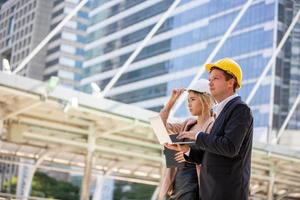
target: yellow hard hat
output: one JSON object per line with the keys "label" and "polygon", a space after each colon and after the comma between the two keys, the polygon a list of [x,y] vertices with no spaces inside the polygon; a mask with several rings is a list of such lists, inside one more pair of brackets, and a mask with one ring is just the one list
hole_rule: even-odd
{"label": "yellow hard hat", "polygon": [[226,72],[232,75],[236,78],[238,86],[239,89],[242,85],[242,71],[240,65],[232,59],[230,58],[223,58],[214,63],[209,63],[205,64],[205,67],[208,72],[210,72],[212,67],[215,67],[225,71]]}

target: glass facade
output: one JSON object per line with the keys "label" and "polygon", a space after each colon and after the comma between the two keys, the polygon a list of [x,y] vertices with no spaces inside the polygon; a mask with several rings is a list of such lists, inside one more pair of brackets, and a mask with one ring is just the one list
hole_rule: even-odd
{"label": "glass facade", "polygon": [[[276,61],[276,68],[275,73],[276,77],[275,90],[275,103],[277,106],[274,115],[274,126],[279,129],[299,94],[300,88],[300,59],[299,55],[300,51],[299,47],[300,43],[300,23],[298,22],[292,32]],[[296,14],[300,8],[300,2],[298,1],[286,0],[288,1],[279,1],[278,8],[278,24],[279,24],[277,32],[277,43],[279,43],[287,29],[293,18]],[[297,108],[288,124],[288,129],[300,129],[300,107],[298,104]]]}
{"label": "glass facade", "polygon": [[[48,45],[47,56],[47,61],[45,67],[44,81],[45,80],[49,79],[53,74],[59,77],[63,85],[70,88],[77,89],[81,78],[81,74],[82,65],[84,58],[84,45],[86,42],[86,32],[88,21],[88,9],[85,5],[62,29],[62,30],[51,39]],[[75,8],[75,7],[79,1],[77,0],[58,0],[53,2],[53,10],[51,18],[51,24],[50,29],[53,30],[70,11]]]}
{"label": "glass facade", "polygon": [[[209,0],[203,1],[183,0],[177,7],[117,82],[108,94],[109,98],[158,111],[166,100],[172,89],[178,87],[187,87],[191,81],[225,33],[247,0],[226,1],[222,0]],[[109,1],[90,0],[91,10],[86,49],[85,61],[83,65],[84,71],[81,82],[83,91],[88,92],[92,91],[88,84],[95,82],[103,89],[121,66],[122,66],[159,19],[174,1],[172,0],[156,0],[152,1],[130,0],[123,0],[115,3],[108,7]],[[215,57],[214,60],[224,57],[232,57],[242,66],[244,78],[243,87],[237,93],[245,100],[269,61],[276,46],[275,42],[284,30],[277,29],[283,14],[285,18],[292,17],[292,13],[284,14],[280,12],[292,12],[287,6],[275,0],[256,0],[250,6],[230,36]],[[278,128],[283,121],[278,120],[276,108],[280,105],[289,109],[291,102],[287,102],[290,92],[280,87],[273,87],[275,78],[270,70],[250,104],[253,110],[255,127],[260,131],[258,138],[266,137],[265,133],[272,126]],[[297,49],[291,45],[289,55],[298,60]],[[298,75],[283,75],[286,82],[290,80],[299,80],[299,72]],[[180,116],[186,116],[186,105],[183,105],[175,115]],[[283,90],[280,95],[285,98],[278,99],[278,90]],[[293,65],[291,63],[283,72],[291,69]],[[275,70],[282,61],[278,59]],[[299,83],[292,85],[299,90]],[[273,102],[271,98],[273,92],[275,97]],[[204,72],[203,77],[207,78],[208,74]],[[299,70],[299,66],[294,66],[295,70]],[[283,50],[288,54],[287,47]],[[291,89],[296,93],[297,89]],[[289,24],[285,21],[281,23]],[[272,105],[275,109],[270,109]]]}

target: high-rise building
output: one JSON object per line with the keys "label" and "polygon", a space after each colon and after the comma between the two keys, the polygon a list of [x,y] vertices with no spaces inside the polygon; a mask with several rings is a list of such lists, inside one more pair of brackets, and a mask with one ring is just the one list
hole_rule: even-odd
{"label": "high-rise building", "polygon": [[[194,77],[198,69],[202,67],[207,58],[228,29],[246,2],[246,0],[225,1],[213,0],[196,1],[190,0],[183,0],[172,13],[154,36],[109,92],[107,97],[157,111],[161,109],[172,89],[178,87],[186,87]],[[87,30],[88,34],[83,78],[81,82],[83,91],[90,92],[89,82],[96,82],[103,89],[145,37],[164,13],[174,1],[170,0],[155,0],[151,1],[133,0],[123,0],[107,1],[91,0],[90,24]],[[243,87],[237,92],[245,100],[265,68],[293,17],[299,9],[299,2],[294,0],[281,1],[271,0],[254,0],[230,36],[219,51],[214,60],[224,57],[233,57],[242,67],[244,76]],[[266,140],[268,130],[279,129],[299,91],[299,70],[298,41],[299,25],[297,25],[287,43],[278,57],[276,64],[267,74],[250,104],[254,113],[255,133],[257,139]],[[298,108],[297,113],[290,123],[289,128],[299,128],[299,117],[300,113]],[[177,111],[177,116],[185,116],[185,104]],[[206,71],[201,77],[207,77]]]}
{"label": "high-rise building", "polygon": [[[89,7],[85,6],[63,27],[61,31],[52,38],[49,43],[47,49],[47,55],[44,76],[44,80],[48,79],[52,76],[59,76],[62,85],[72,88],[77,88],[79,84],[82,67],[82,63],[84,58],[84,45],[86,37],[86,30],[88,22],[88,8]],[[75,8],[80,1],[78,0],[53,0],[53,6],[51,18],[51,25],[50,29],[53,30],[63,19],[71,10]]]}
{"label": "high-rise building", "polygon": [[8,0],[0,0],[0,6],[6,2]]}
{"label": "high-rise building", "polygon": [[[277,106],[274,110],[274,125],[277,129],[281,125],[291,108],[300,92],[300,23],[298,22],[294,28],[283,49],[277,58],[275,76],[276,74],[275,99],[274,104]],[[277,20],[278,25],[277,34],[277,44],[283,36],[292,20],[296,15],[300,8],[300,2],[296,0],[280,0],[278,6],[278,16]],[[300,107],[299,104],[291,119],[288,125],[288,129],[300,129]]]}
{"label": "high-rise building", "polygon": [[[54,75],[60,77],[62,84],[74,88],[79,88],[86,92],[91,92],[90,82],[96,82],[103,89],[129,57],[174,1],[174,0],[91,0],[72,19],[27,66],[26,71],[28,75],[36,73],[41,74],[41,70],[28,70],[38,68],[31,64],[36,59],[45,65],[45,69],[42,75],[44,80]],[[246,0],[225,1],[213,0],[182,0],[153,37],[109,92],[107,97],[120,101],[153,110],[159,111],[173,88],[187,86],[225,33],[239,12],[245,4]],[[254,0],[230,36],[213,60],[223,57],[231,57],[241,64],[244,74],[243,88],[237,92],[245,100],[249,94],[271,57],[292,19],[296,14],[299,8],[299,1],[293,0]],[[250,104],[254,113],[256,138],[266,139],[268,131],[273,129],[278,130],[286,117],[299,92],[300,87],[299,74],[299,24],[297,24],[283,49],[278,56],[275,64],[264,79]],[[59,0],[51,1],[51,5],[42,1],[33,1],[9,0],[1,6],[0,33],[0,50],[1,56],[9,59],[14,68],[32,49],[24,47],[33,38],[39,40],[32,32],[31,37],[25,38],[27,16],[26,5],[36,4],[35,8],[41,8],[38,12],[44,15],[50,12],[49,23],[44,21],[40,26],[44,28],[48,24],[48,30],[32,25],[33,29],[50,31],[78,4],[79,0]],[[299,106],[288,125],[289,129],[300,129],[300,110]],[[186,111],[184,104],[175,115],[180,116],[186,116]],[[207,77],[206,71],[201,77]],[[46,7],[48,12],[42,12]],[[41,53],[44,59],[40,60]],[[48,5],[42,6],[43,2]]]}
{"label": "high-rise building", "polygon": [[[20,63],[37,45],[46,35],[49,31],[52,2],[45,0],[9,0],[2,5],[0,11],[0,59],[7,58],[10,62],[12,69],[15,69]],[[46,48],[44,48],[18,73],[36,79],[42,80],[45,63]]]}

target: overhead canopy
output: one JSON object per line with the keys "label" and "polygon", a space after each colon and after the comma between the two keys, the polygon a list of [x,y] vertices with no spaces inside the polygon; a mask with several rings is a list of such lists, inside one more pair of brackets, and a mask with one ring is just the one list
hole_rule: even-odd
{"label": "overhead canopy", "polygon": [[[163,160],[161,151],[162,147],[158,143],[149,124],[148,118],[158,113],[106,99],[101,99],[94,96],[58,86],[50,92],[47,83],[42,82],[18,76],[0,73],[0,98],[2,126],[0,155],[8,155],[20,158],[26,158],[37,159],[47,152],[43,163],[39,168],[81,174],[83,170],[85,152],[92,145],[89,140],[89,136],[96,137],[93,172],[103,174],[116,179],[157,185],[160,179]],[[253,194],[266,197],[271,181],[274,185],[274,194],[278,196],[286,195],[295,196],[299,195],[300,181],[300,152],[278,146],[267,145],[255,142],[253,147],[251,189]],[[20,160],[12,161],[0,159],[0,162],[20,164]]]}
{"label": "overhead canopy", "polygon": [[[36,157],[43,149],[54,151],[61,148],[62,150],[49,157],[47,160],[54,162],[59,160],[65,164],[82,165],[84,158],[84,153],[88,147],[88,135],[93,134],[96,139],[95,153],[96,161],[94,168],[104,172],[116,168],[113,172],[114,176],[134,178],[141,176],[143,180],[148,180],[152,183],[157,182],[160,176],[160,167],[162,162],[161,147],[158,143],[148,123],[148,118],[157,114],[157,113],[106,99],[100,99],[90,95],[58,86],[54,91],[47,94],[47,83],[45,83],[23,77],[0,73],[0,89],[1,117],[3,121],[2,145],[1,149],[2,153],[17,152],[17,155]],[[72,99],[77,102],[78,105],[72,105]]]}

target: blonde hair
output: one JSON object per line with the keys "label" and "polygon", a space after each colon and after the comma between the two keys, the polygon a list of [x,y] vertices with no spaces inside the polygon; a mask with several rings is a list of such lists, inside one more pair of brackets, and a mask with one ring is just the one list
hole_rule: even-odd
{"label": "blonde hair", "polygon": [[208,115],[213,116],[212,108],[215,103],[215,101],[211,94],[205,93],[201,93],[196,91],[192,91],[192,90],[188,92],[193,92],[195,94],[199,97],[202,108],[202,112],[201,115],[210,114]]}

